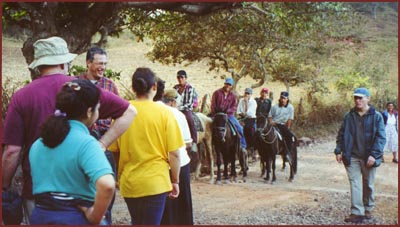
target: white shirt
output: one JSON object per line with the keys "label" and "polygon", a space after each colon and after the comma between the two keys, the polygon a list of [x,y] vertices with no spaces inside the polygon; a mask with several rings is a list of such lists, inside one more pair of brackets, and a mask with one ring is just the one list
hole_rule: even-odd
{"label": "white shirt", "polygon": [[396,119],[395,114],[390,114],[388,113],[387,125],[396,125]]}
{"label": "white shirt", "polygon": [[187,153],[186,148],[186,143],[190,143],[193,141],[192,140],[189,127],[186,118],[184,114],[176,108],[167,105],[161,101],[157,101],[156,103],[159,103],[164,105],[171,109],[174,115],[178,122],[180,130],[182,134],[185,144],[184,146],[178,149],[180,154],[180,159],[181,167],[186,165],[190,162],[190,158]]}
{"label": "white shirt", "polygon": [[256,115],[257,103],[254,98],[250,97],[248,101],[248,108],[246,112],[245,109],[245,103],[244,98],[241,98],[239,101],[237,112],[237,114],[241,114],[241,113],[245,114],[246,117],[252,118],[256,118]]}

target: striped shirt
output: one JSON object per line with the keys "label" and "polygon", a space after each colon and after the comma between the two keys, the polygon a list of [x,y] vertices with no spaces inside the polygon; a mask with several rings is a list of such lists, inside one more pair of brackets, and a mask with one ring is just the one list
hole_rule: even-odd
{"label": "striped shirt", "polygon": [[[104,89],[113,93],[119,96],[119,93],[117,88],[114,82],[110,79],[105,77],[101,77],[99,80],[95,80],[95,81],[88,78],[87,74],[83,74],[77,77],[77,78],[91,81],[98,87]],[[101,119],[97,120],[92,129],[93,129],[97,131],[102,135],[107,131],[111,124],[112,120],[113,119],[109,118],[107,119]]]}
{"label": "striped shirt", "polygon": [[181,105],[177,108],[180,110],[191,111],[193,110],[193,106],[195,90],[190,84],[186,82],[185,86],[182,90],[180,87],[180,84],[176,84],[173,88],[181,95]]}

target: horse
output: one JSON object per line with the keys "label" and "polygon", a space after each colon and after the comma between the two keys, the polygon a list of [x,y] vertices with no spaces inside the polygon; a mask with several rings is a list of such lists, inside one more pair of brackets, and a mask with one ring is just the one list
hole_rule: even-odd
{"label": "horse", "polygon": [[268,123],[267,118],[263,116],[258,116],[256,123],[257,127],[256,134],[256,146],[261,158],[260,162],[262,170],[261,175],[262,177],[266,173],[265,181],[269,181],[271,170],[271,164],[272,166],[272,183],[276,181],[275,168],[276,155],[279,154],[281,155],[283,161],[283,165],[282,169],[285,169],[285,162],[288,162],[290,166],[290,172],[289,181],[293,181],[295,175],[297,171],[297,148],[295,143],[292,148],[292,152],[287,152],[286,146],[283,139],[279,138],[277,129],[275,127]]}
{"label": "horse", "polygon": [[231,172],[231,176],[235,182],[237,176],[235,166],[236,156],[238,153],[240,165],[242,169],[243,175],[243,180],[245,183],[247,175],[247,166],[244,158],[248,155],[240,149],[239,134],[234,135],[230,126],[228,116],[224,113],[216,113],[213,120],[213,145],[214,145],[217,157],[217,175],[216,184],[220,184],[221,180],[221,158],[223,159],[224,165],[224,180],[227,181],[228,179],[228,166],[230,163]]}
{"label": "horse", "polygon": [[[197,157],[191,159],[196,159],[197,161],[195,164],[195,178],[197,181],[200,177],[201,168],[202,164],[202,160],[207,160],[207,164],[210,168],[210,183],[214,183],[214,157],[212,147],[212,124],[213,120],[202,113],[196,112],[194,117],[198,118],[201,125],[202,131],[197,130],[197,136],[198,140],[197,143],[199,148],[203,148],[197,152]],[[194,124],[197,124],[196,120]],[[201,144],[204,145],[205,146],[201,146]]]}

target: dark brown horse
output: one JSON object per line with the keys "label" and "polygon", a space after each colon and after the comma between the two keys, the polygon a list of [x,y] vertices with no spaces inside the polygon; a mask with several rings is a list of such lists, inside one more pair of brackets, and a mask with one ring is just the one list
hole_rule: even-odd
{"label": "dark brown horse", "polygon": [[272,167],[272,182],[275,182],[276,178],[275,171],[276,154],[280,154],[283,161],[283,165],[282,169],[285,169],[285,162],[288,162],[290,166],[290,172],[289,181],[293,181],[295,175],[297,171],[297,148],[294,144],[291,152],[288,153],[282,137],[281,139],[276,128],[268,123],[267,119],[263,116],[259,116],[256,123],[257,127],[256,134],[256,147],[260,155],[261,159],[260,161],[261,165],[261,177],[266,173],[265,181],[269,181]]}
{"label": "dark brown horse", "polygon": [[228,166],[230,163],[231,172],[231,176],[235,182],[237,176],[235,166],[236,154],[238,154],[243,174],[243,181],[246,181],[247,173],[247,168],[244,157],[248,155],[240,150],[240,145],[239,136],[236,132],[235,136],[230,125],[228,117],[225,113],[218,113],[214,115],[213,124],[213,142],[215,149],[217,157],[217,176],[216,183],[220,185],[221,179],[221,166],[222,162],[221,159],[223,159],[224,165],[224,180],[227,181],[228,179]]}

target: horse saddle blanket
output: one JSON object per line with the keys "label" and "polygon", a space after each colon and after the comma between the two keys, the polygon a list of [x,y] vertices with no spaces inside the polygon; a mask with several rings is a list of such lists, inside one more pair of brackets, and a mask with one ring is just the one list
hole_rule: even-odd
{"label": "horse saddle blanket", "polygon": [[192,114],[194,121],[195,127],[197,132],[204,132],[204,129],[200,119],[193,111]]}

